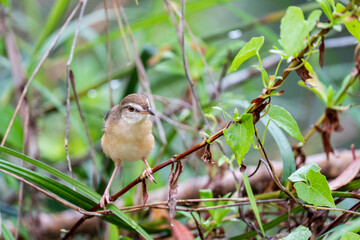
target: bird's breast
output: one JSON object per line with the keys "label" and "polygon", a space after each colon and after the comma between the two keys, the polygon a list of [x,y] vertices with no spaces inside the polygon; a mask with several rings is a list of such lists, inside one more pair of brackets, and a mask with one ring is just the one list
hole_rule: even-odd
{"label": "bird's breast", "polygon": [[152,124],[150,120],[146,119],[146,120],[138,123],[132,124],[127,124],[116,122],[107,124],[104,130],[104,134],[102,138],[101,143],[104,153],[114,161],[119,163],[122,161],[133,161],[147,158],[151,151],[154,145],[154,138],[151,131],[152,129]]}

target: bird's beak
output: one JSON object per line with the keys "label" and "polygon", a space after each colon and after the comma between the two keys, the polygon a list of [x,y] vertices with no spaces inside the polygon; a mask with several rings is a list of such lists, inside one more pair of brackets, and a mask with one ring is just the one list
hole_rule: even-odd
{"label": "bird's beak", "polygon": [[151,115],[155,115],[155,114],[151,108],[147,108],[145,112]]}

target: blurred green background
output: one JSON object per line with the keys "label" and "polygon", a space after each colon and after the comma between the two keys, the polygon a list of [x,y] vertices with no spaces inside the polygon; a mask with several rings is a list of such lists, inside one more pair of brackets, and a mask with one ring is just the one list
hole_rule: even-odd
{"label": "blurred green background", "polygon": [[[243,44],[255,36],[265,36],[265,42],[260,53],[263,60],[267,59],[273,66],[267,69],[269,74],[274,74],[278,58],[268,51],[275,46],[281,48],[278,42],[280,19],[289,5],[296,5],[302,8],[306,17],[311,10],[319,9],[319,4],[314,1],[264,0],[251,1],[211,0],[188,0],[186,4],[185,19],[196,37],[217,84],[222,83],[221,101],[211,97],[214,87],[193,40],[186,30],[186,52],[198,95],[214,132],[224,127],[229,118],[224,119],[222,113],[211,107],[220,106],[231,114],[236,107],[241,112],[247,104],[262,92],[262,84],[260,74],[252,68],[253,76],[245,77],[251,65],[256,64],[258,59],[254,58],[242,65],[240,71],[230,74],[219,80],[229,51],[232,60]],[[156,146],[148,160],[151,166],[162,162],[200,142],[203,136],[196,130],[191,108],[183,102],[189,102],[187,81],[182,64],[182,57],[175,30],[162,0],[140,1],[140,7],[133,1],[122,1],[133,33],[137,48],[145,64],[157,111],[190,127],[182,129],[162,120],[167,140],[166,146],[161,140],[156,125],[153,131],[156,138]],[[100,146],[104,116],[110,108],[109,97],[107,52],[106,47],[106,20],[103,2],[89,1],[86,7],[71,67],[76,79],[76,86],[91,138],[96,150],[96,167],[99,178],[96,187],[101,194],[113,168],[113,163],[103,155]],[[65,127],[66,66],[77,21],[76,16],[68,27],[36,76],[27,94],[37,134],[38,159],[67,172],[67,165],[64,145]],[[60,0],[13,0],[7,8],[8,22],[13,29],[22,59],[22,66],[29,77],[73,8],[78,1]],[[338,32],[333,30],[326,38],[326,51],[323,69],[318,65],[318,53],[314,54],[309,60],[321,81],[338,89],[344,77],[349,74],[354,66],[353,57],[355,42],[345,28]],[[109,31],[111,54],[111,85],[114,103],[118,103],[126,94],[139,91],[139,83],[133,61],[133,54],[130,47],[131,59],[128,60],[111,1],[107,1],[109,12]],[[292,72],[283,87],[285,92],[282,96],[272,98],[272,103],[282,106],[292,114],[304,134],[324,111],[325,105],[310,91],[296,84],[301,79]],[[91,187],[93,168],[85,133],[74,101],[71,100],[69,147],[75,178]],[[17,102],[4,39],[0,43],[0,137],[3,137]],[[360,114],[357,108],[341,113],[340,118],[345,131],[333,134],[332,143],[337,148],[349,148],[351,143],[359,144]],[[124,163],[120,176],[113,186],[113,191],[118,190],[139,175],[146,168],[142,162]],[[185,161],[185,169],[180,181],[189,177],[206,174],[206,166],[195,153]],[[6,175],[0,173],[0,200],[7,202],[17,192],[18,183]],[[5,145],[21,152],[23,131],[21,121],[18,117]],[[305,154],[311,154],[323,152],[320,135],[316,133],[305,146]],[[272,160],[280,160],[279,150],[269,133],[264,144]],[[163,170],[154,175],[158,184],[149,184],[149,190],[166,186],[169,171]],[[245,158],[245,164],[256,164],[260,155],[253,148]],[[131,190],[124,198],[127,204],[132,204],[135,190]],[[215,163],[222,154],[213,146],[213,156]],[[223,144],[227,157],[231,156],[230,148]],[[348,98],[345,103],[352,104],[355,98]],[[180,10],[180,1],[172,2]],[[286,68],[287,63],[283,62],[279,70]],[[55,211],[55,207],[49,204],[49,211]],[[296,144],[295,139],[289,139],[290,144]],[[323,15],[321,21],[327,21]],[[204,131],[200,125],[198,130]],[[259,130],[264,128],[259,124]]]}

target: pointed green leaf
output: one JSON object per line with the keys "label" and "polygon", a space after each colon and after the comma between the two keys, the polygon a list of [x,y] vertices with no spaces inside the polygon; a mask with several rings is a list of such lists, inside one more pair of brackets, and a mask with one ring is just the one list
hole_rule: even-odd
{"label": "pointed green leaf", "polygon": [[124,213],[117,207],[113,204],[109,204],[111,205],[107,205],[107,208],[113,212],[114,214],[125,222],[133,229],[137,232],[143,237],[148,240],[152,240],[148,233],[133,220]]}
{"label": "pointed green leaf", "polygon": [[261,231],[264,237],[265,235],[264,228],[263,228],[259,212],[258,208],[256,204],[255,197],[254,197],[252,189],[250,183],[246,174],[242,173],[242,176],[246,191],[252,208],[255,216],[259,225]]}
{"label": "pointed green leaf", "polygon": [[253,124],[253,118],[252,114],[243,114],[241,118],[241,123],[236,123],[231,125],[229,128],[224,130],[224,132],[225,140],[235,155],[240,166],[241,162],[244,156],[249,150],[253,141],[253,137],[255,133],[254,127]]}
{"label": "pointed green leaf", "polygon": [[[269,132],[273,137],[280,151],[283,164],[282,182],[285,185],[287,181],[289,176],[296,170],[296,166],[293,152],[287,138],[283,132],[274,122],[270,122],[267,128]],[[265,126],[269,120],[269,116],[265,116],[259,120],[262,122]]]}
{"label": "pointed green leaf", "polygon": [[6,226],[2,220],[0,214],[0,238],[3,239],[1,238],[2,236],[4,240],[14,240],[14,238],[10,231]]}
{"label": "pointed green leaf", "polygon": [[291,136],[296,139],[302,142],[304,142],[304,140],[298,126],[296,122],[288,111],[281,107],[276,105],[271,105],[269,110],[268,115],[275,123],[277,125],[284,130]]}
{"label": "pointed green leaf", "polygon": [[310,170],[312,170],[316,172],[320,172],[321,168],[315,163],[311,163],[304,166],[297,170],[293,173],[291,175],[289,178],[290,181],[294,182],[307,181],[307,175]]}
{"label": "pointed green leaf", "polygon": [[313,29],[315,27],[315,23],[319,20],[320,16],[319,10],[316,10],[311,13],[307,21],[305,20],[304,15],[301,9],[293,6],[288,8],[284,16],[281,20],[280,31],[280,38],[279,42],[284,49],[286,54],[289,56],[295,56],[303,49],[305,45],[304,40]]}
{"label": "pointed green leaf", "polygon": [[235,57],[228,71],[228,73],[230,73],[237,70],[241,65],[244,62],[258,53],[264,42],[264,37],[262,36],[260,37],[254,37],[248,42],[244,45]]}
{"label": "pointed green leaf", "polygon": [[328,0],[316,0],[320,5],[322,9],[330,21],[331,23],[333,20],[332,11]]}
{"label": "pointed green leaf", "polygon": [[0,152],[3,152],[18,158],[33,165],[42,169],[56,177],[63,180],[68,183],[75,187],[77,190],[85,194],[93,200],[93,201],[98,202],[100,201],[101,195],[97,193],[93,190],[87,186],[78,181],[75,180],[56,169],[42,162],[25,155],[14,150],[3,146],[0,146]]}
{"label": "pointed green leaf", "polygon": [[[345,26],[350,33],[351,34],[357,39],[358,43],[360,43],[360,23],[357,18],[345,23],[344,22]],[[339,3],[336,5],[337,11],[337,12],[341,12],[345,7]]]}
{"label": "pointed green leaf", "polygon": [[1,159],[0,160],[0,169],[4,170],[24,179],[29,181],[34,184],[46,190],[75,205],[86,210],[90,210],[96,203],[83,195],[66,186],[55,180],[41,174],[19,166]]}
{"label": "pointed green leaf", "polygon": [[298,182],[294,184],[296,190],[299,198],[310,204],[318,206],[325,206],[333,208],[336,208],[328,183],[324,175],[319,172],[315,172],[314,170],[310,170],[307,175],[308,184],[303,182]]}
{"label": "pointed green leaf", "polygon": [[360,240],[360,235],[357,234],[352,232],[349,232],[345,233],[342,235],[340,240]]}
{"label": "pointed green leaf", "polygon": [[308,240],[311,236],[311,231],[307,228],[301,225],[298,227],[287,236],[284,238],[281,239],[283,240]]}

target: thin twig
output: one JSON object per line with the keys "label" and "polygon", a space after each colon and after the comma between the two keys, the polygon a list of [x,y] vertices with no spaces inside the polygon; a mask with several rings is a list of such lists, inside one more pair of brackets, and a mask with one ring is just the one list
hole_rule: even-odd
{"label": "thin twig", "polygon": [[4,146],[13,124],[15,120],[16,115],[17,115],[24,100],[30,85],[43,64],[55,46],[60,37],[76,13],[82,3],[82,1],[80,0],[74,8],[67,19],[57,35],[40,61],[24,87],[12,117],[2,140],[1,145],[2,146]]}
{"label": "thin twig", "polygon": [[351,210],[336,208],[322,207],[310,205],[304,204],[303,206],[307,208],[311,208],[317,210],[317,209],[329,211],[338,211],[342,212],[349,213],[353,214],[358,215],[360,216],[360,212],[353,211]]}
{"label": "thin twig", "polygon": [[38,191],[44,194],[54,200],[57,201],[65,206],[70,208],[76,211],[78,211],[79,207],[60,198],[56,195],[49,192],[41,188],[29,181],[12,173],[2,169],[0,169],[0,171],[1,171],[19,180],[32,187]]}
{"label": "thin twig", "polygon": [[79,100],[76,89],[75,79],[72,71],[70,69],[70,80],[72,87],[75,99],[79,113],[83,124],[86,135],[86,136],[90,150],[90,153],[93,165],[93,187],[95,190],[97,183],[97,174],[96,159],[94,147],[89,134],[88,128],[86,123],[84,114],[83,114]]}
{"label": "thin twig", "polygon": [[111,85],[112,73],[111,54],[111,48],[109,34],[109,20],[107,4],[107,0],[103,0],[105,13],[106,22],[105,20],[106,44],[107,60],[108,72],[107,77],[108,75],[108,81],[109,95],[109,99],[110,107],[111,109],[114,105],[114,104]]}
{"label": "thin twig", "polygon": [[120,17],[119,11],[116,9],[119,9],[119,5],[117,1],[118,0],[113,0],[113,8],[115,9],[115,13],[119,28],[119,30],[121,34],[121,38],[123,42],[126,53],[127,58],[128,62],[129,65],[131,61],[131,60],[129,48],[125,34],[124,27]]}
{"label": "thin twig", "polygon": [[65,144],[66,156],[68,164],[69,171],[71,175],[72,178],[74,178],[73,172],[72,170],[70,157],[68,147],[69,126],[70,124],[70,75],[71,73],[70,66],[72,62],[73,57],[77,39],[82,18],[86,6],[87,0],[80,0],[79,2],[81,6],[82,5],[79,16],[76,29],[75,31],[73,40],[68,60],[66,64],[66,74],[67,72],[66,79],[66,116],[65,137]]}
{"label": "thin twig", "polygon": [[187,59],[185,49],[185,41],[184,34],[185,36],[184,29],[185,24],[184,15],[185,7],[184,0],[181,0],[181,16],[179,26],[179,34],[181,38],[180,42],[181,52],[182,50],[183,63],[186,77],[189,83],[193,97],[194,100],[198,106],[199,111],[207,128],[211,131],[211,127],[204,113],[198,96],[195,90],[195,85],[193,81],[191,76]]}
{"label": "thin twig", "polygon": [[[196,38],[188,24],[184,19],[184,23],[187,30],[195,46],[196,50],[197,50],[208,73],[213,86],[214,92],[215,90],[215,95],[217,100],[220,101],[220,95],[214,78],[211,70],[207,62]],[[171,7],[176,14],[177,14],[180,19],[181,15],[181,14],[171,2],[169,2]]]}
{"label": "thin twig", "polygon": [[201,224],[199,222],[195,217],[191,211],[190,213],[196,225],[196,227],[198,231],[200,239],[203,240],[204,238],[203,233],[201,228]]}
{"label": "thin twig", "polygon": [[[156,113],[156,109],[153,97],[152,96],[149,79],[148,79],[144,65],[141,60],[137,50],[130,26],[128,22],[124,8],[120,5],[120,14],[123,19],[125,26],[126,26],[130,41],[132,47],[135,60],[135,63],[140,83],[144,87],[148,97],[151,105]],[[155,122],[158,128],[160,137],[161,140],[163,145],[167,145],[167,142],[164,129],[161,122],[159,118],[155,115]]]}

